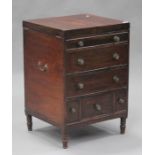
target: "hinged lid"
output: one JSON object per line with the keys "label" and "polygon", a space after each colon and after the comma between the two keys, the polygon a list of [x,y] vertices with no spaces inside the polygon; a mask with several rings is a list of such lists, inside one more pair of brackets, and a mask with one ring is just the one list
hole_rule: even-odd
{"label": "hinged lid", "polygon": [[28,20],[23,22],[23,25],[30,28],[41,31],[44,30],[44,32],[45,32],[62,36],[66,31],[80,30],[85,29],[94,28],[111,26],[123,24],[124,25],[128,24],[128,22],[126,22],[119,20],[108,18],[98,16],[90,14],[78,14],[80,15],[75,15],[59,17],[55,17],[40,19]]}

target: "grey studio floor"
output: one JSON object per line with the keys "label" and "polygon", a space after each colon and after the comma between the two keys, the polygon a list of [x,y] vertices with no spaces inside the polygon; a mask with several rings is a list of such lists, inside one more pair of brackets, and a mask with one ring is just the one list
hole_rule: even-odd
{"label": "grey studio floor", "polygon": [[129,116],[127,122],[127,129],[125,135],[120,135],[119,131],[120,121],[119,119],[102,122],[85,127],[81,128],[77,128],[70,131],[69,148],[67,149],[62,149],[61,138],[59,129],[49,124],[39,120],[35,118],[33,120],[33,131],[28,133],[26,126],[26,121],[24,113],[23,78],[23,74],[14,74],[13,77],[13,139],[13,155],[52,155],[50,154],[57,155],[92,155],[100,154],[111,155],[141,155],[141,90],[140,86],[141,80],[139,80],[139,74],[138,69],[132,77],[131,73],[130,80],[129,103]]}

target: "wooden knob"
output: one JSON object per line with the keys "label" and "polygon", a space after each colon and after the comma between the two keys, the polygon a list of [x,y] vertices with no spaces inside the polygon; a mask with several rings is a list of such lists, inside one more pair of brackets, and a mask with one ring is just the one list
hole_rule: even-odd
{"label": "wooden knob", "polygon": [[114,36],[113,39],[115,42],[119,42],[120,41],[120,37],[118,36]]}
{"label": "wooden knob", "polygon": [[85,61],[83,60],[85,59],[79,58],[77,60],[78,65],[84,65]]}
{"label": "wooden knob", "polygon": [[115,60],[119,60],[120,57],[118,53],[114,53],[113,56],[113,57]]}
{"label": "wooden knob", "polygon": [[81,48],[82,47],[84,46],[84,42],[83,41],[79,41],[78,44]]}
{"label": "wooden knob", "polygon": [[100,104],[95,104],[95,108],[97,111],[101,111],[101,109],[102,109]]}
{"label": "wooden knob", "polygon": [[80,90],[84,88],[84,84],[82,83],[78,83],[78,87]]}
{"label": "wooden knob", "polygon": [[118,102],[121,104],[124,104],[125,102],[125,100],[121,98],[120,98]]}
{"label": "wooden knob", "polygon": [[70,107],[70,112],[73,113],[77,112],[76,111],[76,109],[72,107],[71,109]]}
{"label": "wooden knob", "polygon": [[113,80],[117,83],[118,83],[120,79],[119,78],[119,77],[115,75],[114,77],[113,75]]}

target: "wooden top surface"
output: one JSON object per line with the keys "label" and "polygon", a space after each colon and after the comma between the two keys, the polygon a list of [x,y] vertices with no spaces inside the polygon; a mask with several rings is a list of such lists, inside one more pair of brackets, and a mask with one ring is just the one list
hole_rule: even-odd
{"label": "wooden top surface", "polygon": [[39,19],[29,20],[27,20],[25,21],[33,24],[37,24],[38,25],[47,27],[62,30],[64,31],[69,30],[80,29],[96,27],[104,26],[115,25],[119,24],[124,23],[123,21],[114,19],[107,18],[94,15],[90,14],[78,14],[80,15],[75,15],[59,17],[55,17]]}

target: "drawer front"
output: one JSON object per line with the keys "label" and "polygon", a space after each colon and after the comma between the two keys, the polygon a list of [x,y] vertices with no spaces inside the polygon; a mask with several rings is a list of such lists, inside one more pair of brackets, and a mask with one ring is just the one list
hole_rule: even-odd
{"label": "drawer front", "polygon": [[106,117],[108,115],[119,114],[117,113],[127,114],[128,106],[128,93],[127,89],[120,89],[120,90],[105,92],[107,93],[100,93],[95,95],[80,97],[82,98],[78,98],[73,101],[68,102],[67,105],[68,122],[70,123],[71,122],[81,121],[81,120],[99,116],[100,115],[102,115],[102,117]]}
{"label": "drawer front", "polygon": [[114,98],[113,93],[106,93],[102,94],[89,97],[87,97],[81,100],[82,108],[82,113],[81,111],[82,118],[92,117],[94,116],[103,115],[107,115],[113,113],[114,109],[112,108],[114,108],[113,104]]}
{"label": "drawer front", "polygon": [[120,34],[121,30],[123,32],[128,32],[129,27],[129,23],[122,23],[120,24],[112,25],[101,27],[99,27],[95,28],[97,27],[89,28],[88,27],[85,29],[76,29],[76,30],[74,29],[69,31],[65,34],[65,38],[68,39],[78,38],[83,37],[88,37],[96,35],[100,35],[110,33],[108,32],[113,33],[119,32]]}
{"label": "drawer front", "polygon": [[67,53],[66,69],[67,73],[70,73],[84,71],[95,69],[117,65],[128,64],[128,44],[120,44],[116,45],[107,47],[92,48],[88,49],[82,49],[76,50],[70,53]]}
{"label": "drawer front", "polygon": [[104,44],[113,43],[117,43],[125,41],[128,41],[128,36],[129,38],[128,32],[123,32],[125,33],[115,33],[103,35],[93,36],[95,37],[90,37],[75,39],[70,39],[66,41],[66,45],[67,49],[78,48],[92,46]]}
{"label": "drawer front", "polygon": [[67,103],[67,121],[70,122],[78,121],[80,112],[79,108],[80,106],[79,107],[80,104],[78,100],[74,100],[76,101],[71,101]]}
{"label": "drawer front", "polygon": [[83,95],[100,91],[104,91],[116,89],[122,87],[126,87],[128,83],[128,68],[126,67],[122,68],[118,68],[106,70],[102,71],[90,72],[86,74],[71,75],[66,77],[66,93],[67,97],[77,96],[79,95]]}
{"label": "drawer front", "polygon": [[115,96],[115,104],[116,110],[115,108],[116,112],[118,112],[123,110],[127,110],[128,100],[128,91],[125,89],[121,89],[123,90],[116,91]]}

